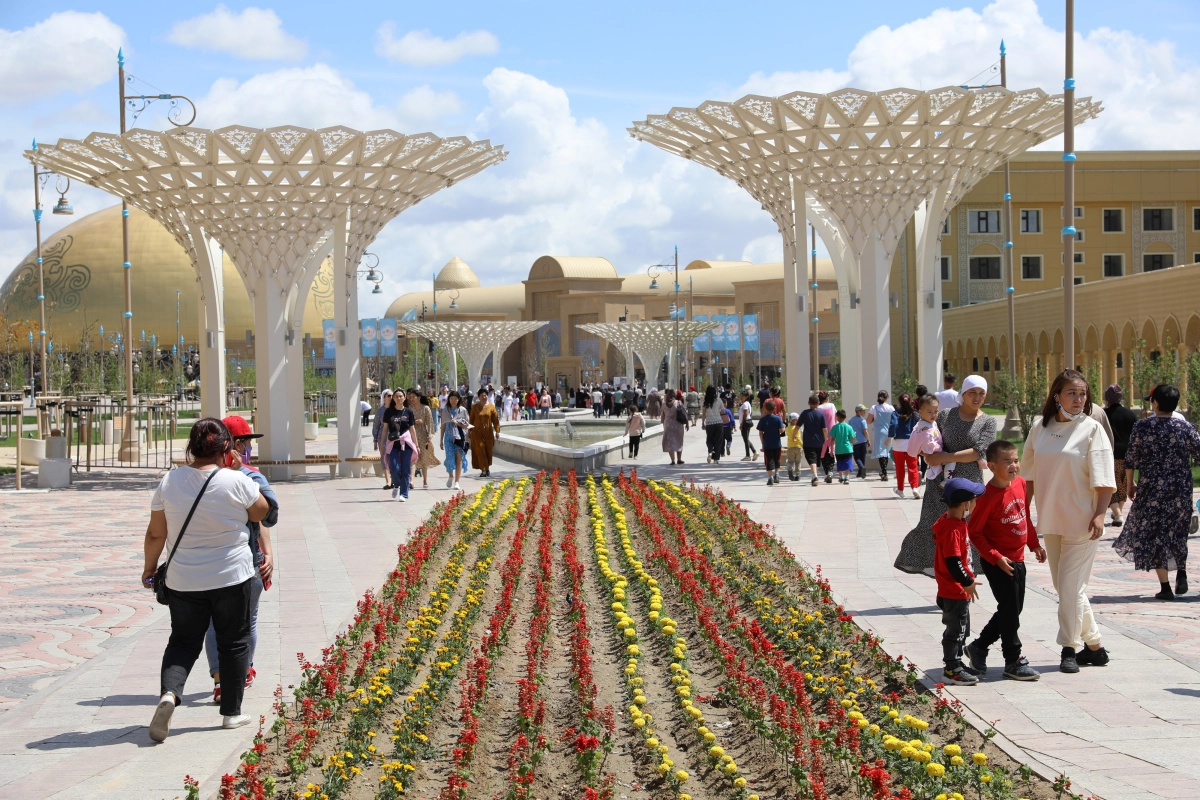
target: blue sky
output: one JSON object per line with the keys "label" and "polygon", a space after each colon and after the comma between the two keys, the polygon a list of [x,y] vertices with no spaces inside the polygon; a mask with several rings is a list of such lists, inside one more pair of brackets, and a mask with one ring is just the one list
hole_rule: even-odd
{"label": "blue sky", "polygon": [[[868,2],[813,4],[609,3],[592,7],[558,2],[353,4],[295,3],[254,8],[208,3],[7,4],[0,11],[0,88],[0,152],[0,277],[32,247],[28,166],[19,155],[34,135],[45,142],[115,128],[115,45],[124,45],[130,72],[162,90],[191,95],[201,107],[197,125],[342,125],[468,135],[504,143],[513,154],[507,162],[442,194],[390,224],[375,248],[383,260],[388,298],[427,284],[429,271],[458,254],[489,283],[519,280],[542,253],[607,256],[624,273],[663,259],[677,243],[683,258],[780,258],[774,223],[747,197],[712,173],[631,141],[623,130],[630,121],[680,105],[795,90],[829,91],[849,84],[872,90],[902,85],[925,89],[962,81],[991,66],[1000,37],[1009,43],[1011,87],[1057,89],[1062,75],[1062,2],[999,0],[991,3]],[[1196,148],[1200,123],[1200,68],[1193,53],[1200,27],[1200,4],[1161,0],[1132,3],[1103,0],[1077,4],[1079,91],[1105,100],[1106,113],[1080,130],[1080,149]],[[110,204],[108,197],[84,187],[72,195],[81,214]],[[161,129],[162,116],[150,112],[138,124]]]}

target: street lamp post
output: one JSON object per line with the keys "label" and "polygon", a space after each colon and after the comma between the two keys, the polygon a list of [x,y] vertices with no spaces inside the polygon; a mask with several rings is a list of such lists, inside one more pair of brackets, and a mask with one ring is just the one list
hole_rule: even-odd
{"label": "street lamp post", "polygon": [[1065,47],[1065,72],[1063,101],[1064,117],[1064,138],[1062,159],[1064,170],[1063,226],[1062,230],[1064,278],[1064,322],[1063,327],[1064,349],[1064,368],[1075,369],[1074,290],[1074,244],[1077,233],[1074,223],[1074,168],[1076,157],[1074,150],[1074,114],[1075,92],[1073,40],[1074,36],[1074,0],[1066,0]]}
{"label": "street lamp post", "polygon": [[[1006,356],[1008,360],[1010,386],[1016,388],[1015,293],[1015,264],[1010,162],[1005,158],[1004,167],[1004,208],[1005,252],[1007,283],[1005,289],[1007,300],[1008,344]],[[1009,402],[1003,432],[1009,440],[1016,440],[1022,433],[1019,411],[1014,400]],[[1000,86],[1007,87],[1006,48],[1002,39],[1000,46]]]}
{"label": "street lamp post", "polygon": [[[42,394],[48,394],[47,343],[48,332],[46,319],[44,275],[42,252],[41,221],[43,212],[40,200],[41,187],[53,172],[41,169],[34,163],[33,167],[34,183],[34,206],[33,213],[35,224],[36,252],[36,261],[38,277],[38,295],[40,322],[40,350],[42,369]],[[51,211],[54,215],[73,215],[73,209],[66,199],[66,194],[70,187],[70,179],[65,177],[66,187],[58,190],[61,198]],[[35,380],[31,373],[31,386],[36,394]],[[38,149],[36,139],[31,146],[34,151]]]}
{"label": "street lamp post", "polygon": [[[129,213],[127,201],[122,200],[122,230],[125,306],[124,314],[125,328],[125,372],[126,420],[118,459],[122,461],[133,461],[137,459],[137,438],[134,432],[133,361],[132,334],[133,330],[132,293],[129,230]],[[123,48],[118,50],[118,82],[120,134],[125,135],[127,128],[126,109],[132,110],[134,121],[153,102],[160,100],[170,101],[171,110],[166,117],[171,124],[182,127],[195,122],[196,108],[193,102],[185,96],[166,93],[133,95],[126,93],[126,85],[138,80],[132,75],[126,76]],[[191,107],[191,117],[185,121],[180,121],[184,110],[179,104],[180,99]]]}

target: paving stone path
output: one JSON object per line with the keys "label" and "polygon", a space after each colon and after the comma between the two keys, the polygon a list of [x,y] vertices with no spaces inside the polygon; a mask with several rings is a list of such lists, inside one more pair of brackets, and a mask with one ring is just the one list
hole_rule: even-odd
{"label": "paving stone path", "polygon": [[[164,609],[139,587],[142,542],[154,474],[114,471],[81,478],[74,489],[50,493],[0,494],[0,669],[0,794],[5,800],[84,797],[156,800],[181,796],[184,773],[199,777],[206,798],[248,745],[253,730],[223,731],[202,664],[194,673],[168,742],[153,746],[146,729],[158,689],[158,668],[169,625]],[[1076,786],[1109,800],[1200,797],[1200,621],[1195,598],[1167,605],[1148,599],[1158,589],[1153,576],[1132,572],[1111,550],[1112,531],[1101,546],[1091,593],[1113,664],[1068,676],[1057,673],[1055,598],[1045,566],[1031,564],[1022,635],[1030,661],[1044,676],[1035,684],[1001,681],[998,669],[979,685],[954,691],[976,718],[995,724],[1005,745],[1046,772],[1071,774]],[[895,499],[890,484],[855,480],[849,487],[788,482],[768,489],[760,462],[704,464],[702,431],[687,437],[684,467],[670,467],[654,442],[636,463],[644,477],[687,477],[717,485],[779,534],[805,563],[820,567],[858,620],[884,637],[889,653],[902,653],[936,680],[940,662],[940,623],[931,579],[897,573],[890,566],[903,537],[919,517],[919,502]],[[276,585],[262,599],[256,685],[246,694],[249,714],[270,714],[271,691],[298,678],[297,651],[315,656],[348,621],[362,592],[381,583],[394,560],[396,546],[448,492],[438,469],[427,492],[416,488],[408,504],[390,501],[377,478],[326,480],[318,469],[306,480],[276,485],[284,513],[273,533],[277,552]],[[493,478],[528,473],[524,467],[497,461]],[[986,597],[972,610],[977,630],[994,607]],[[329,452],[336,443],[324,438],[309,449]],[[468,477],[462,489],[472,493],[481,483]]]}

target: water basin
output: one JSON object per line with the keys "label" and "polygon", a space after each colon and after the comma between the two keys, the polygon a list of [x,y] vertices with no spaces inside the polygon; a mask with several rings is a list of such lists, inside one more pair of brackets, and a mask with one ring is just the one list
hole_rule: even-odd
{"label": "water basin", "polygon": [[[627,460],[625,420],[597,420],[588,413],[563,420],[543,420],[502,424],[500,437],[493,448],[497,456],[534,467],[567,470],[574,468],[581,473],[600,469],[608,465],[621,463]],[[658,422],[647,421],[647,429],[643,439],[643,448],[647,447],[647,440],[661,436],[662,428]]]}

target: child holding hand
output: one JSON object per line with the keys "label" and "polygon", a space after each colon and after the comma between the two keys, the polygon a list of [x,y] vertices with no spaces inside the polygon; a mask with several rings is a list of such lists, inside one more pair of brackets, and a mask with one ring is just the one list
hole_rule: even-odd
{"label": "child holding hand", "polygon": [[976,675],[985,674],[988,648],[1000,640],[1004,659],[1004,678],[1022,681],[1036,681],[1041,675],[1031,668],[1021,653],[1022,645],[1018,633],[1025,592],[1026,577],[1025,550],[1033,552],[1040,563],[1048,558],[1028,514],[1028,498],[1025,480],[1019,476],[1019,463],[1016,444],[997,439],[986,450],[986,459],[993,476],[969,521],[969,537],[981,555],[983,572],[997,601],[997,610],[975,640],[965,647],[968,663],[966,669]]}
{"label": "child holding hand", "polygon": [[932,525],[935,547],[934,569],[937,585],[937,605],[942,611],[942,621],[945,628],[942,639],[944,664],[943,679],[946,683],[961,685],[975,685],[979,679],[963,668],[962,659],[965,643],[970,631],[970,603],[978,597],[979,584],[969,566],[968,524],[967,519],[975,505],[976,499],[986,491],[983,485],[959,478],[951,478],[944,484],[943,491],[948,510]]}

